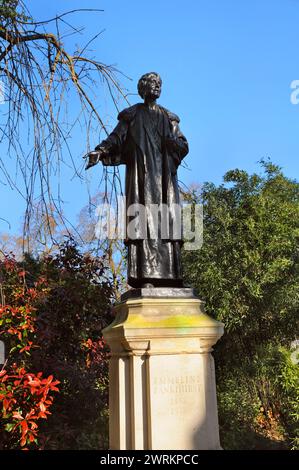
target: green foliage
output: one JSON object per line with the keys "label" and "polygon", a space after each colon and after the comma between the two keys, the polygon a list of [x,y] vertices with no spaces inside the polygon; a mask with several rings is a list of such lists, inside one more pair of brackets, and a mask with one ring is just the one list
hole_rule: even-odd
{"label": "green foliage", "polygon": [[[294,406],[293,389],[286,387],[294,372],[285,356],[292,340],[296,339],[298,328],[299,287],[298,279],[299,269],[299,183],[285,177],[280,168],[269,162],[262,161],[263,175],[249,175],[245,171],[235,170],[228,172],[224,178],[225,183],[217,187],[212,184],[205,184],[202,193],[195,196],[195,202],[202,202],[204,209],[204,243],[200,251],[184,252],[184,266],[186,280],[197,288],[199,296],[206,301],[207,312],[225,324],[225,335],[215,348],[215,354],[219,389],[220,419],[224,431],[223,438],[228,448],[241,445],[240,428],[250,428],[256,437],[257,428],[263,428],[257,406],[263,409],[266,421],[276,430],[277,438],[279,433],[290,441],[296,439],[296,427],[293,420],[297,412]],[[255,438],[249,443],[244,430],[244,443],[250,448],[255,446]],[[239,424],[227,429],[229,419],[232,424],[236,419]]]}
{"label": "green foliage", "polygon": [[17,14],[16,9],[18,5],[18,0],[0,0],[0,13],[1,19],[14,18],[15,18]]}
{"label": "green foliage", "polygon": [[299,373],[298,366],[291,361],[290,351],[285,348],[270,344],[259,347],[251,361],[245,356],[239,366],[221,368],[220,362],[218,389],[218,401],[222,442],[223,447],[227,449],[257,449],[262,448],[275,449],[279,448],[284,449],[287,445],[291,448],[298,448],[299,431],[298,427],[299,415]]}
{"label": "green foliage", "polygon": [[[259,413],[260,403],[255,394],[252,394],[252,390],[244,373],[235,369],[231,370],[227,369],[225,380],[218,381],[217,391],[218,399],[218,408],[221,443],[224,449],[231,449],[235,450],[246,449],[252,449],[256,448],[257,440],[255,434],[255,430],[252,426]],[[219,378],[217,373],[217,379]]]}
{"label": "green foliage", "polygon": [[[29,18],[25,13],[24,11],[24,7],[23,3],[19,0],[0,0],[0,22],[8,24],[17,21],[26,22]],[[0,28],[1,30],[1,25]]]}
{"label": "green foliage", "polygon": [[60,393],[53,407],[51,425],[44,427],[44,449],[86,449],[107,447],[108,431],[108,363],[107,348],[102,339],[102,329],[112,321],[110,308],[113,297],[113,289],[111,283],[105,277],[106,270],[102,259],[80,253],[74,242],[69,239],[60,249],[58,254],[37,262],[34,268],[34,260],[27,260],[31,265],[31,271],[40,271],[49,284],[49,292],[43,304],[38,306],[39,342],[40,348],[34,352],[33,359],[37,370],[43,363],[45,371],[54,375],[60,382]]}
{"label": "green foliage", "polygon": [[51,413],[48,409],[52,407],[54,397],[52,392],[59,392],[57,386],[59,382],[51,376],[44,378],[42,369],[36,373],[32,365],[31,356],[32,350],[37,347],[36,340],[36,305],[42,301],[46,289],[44,280],[39,279],[30,287],[26,281],[26,273],[11,256],[4,256],[0,261],[0,338],[5,344],[7,353],[5,363],[0,372],[0,449],[18,449],[22,448],[31,449],[38,448],[40,441],[40,420],[45,420]]}
{"label": "green foliage", "polygon": [[265,397],[266,399],[270,395],[271,401],[268,406],[269,409],[272,404],[274,414],[278,413],[278,418],[293,449],[298,448],[299,432],[299,366],[292,361],[290,350],[282,347],[278,348],[270,344],[264,354],[260,354],[259,360],[255,362],[256,369],[258,377],[265,381],[268,379],[270,383],[269,387],[270,393],[268,392]]}
{"label": "green foliage", "polygon": [[[38,374],[40,370],[59,381],[59,391],[51,408],[51,417],[39,425],[39,449],[95,449],[108,448],[108,352],[100,331],[112,321],[110,307],[113,300],[113,286],[107,278],[103,259],[81,253],[73,241],[68,239],[60,248],[59,252],[54,255],[35,259],[27,255],[16,274],[11,269],[12,261],[6,260],[3,270],[11,275],[3,277],[0,270],[1,293],[6,302],[13,297],[14,301],[14,310],[5,306],[0,310],[6,345],[14,346],[16,336],[22,345],[23,355],[30,351],[30,356],[26,356],[26,364],[29,368],[32,377],[37,377],[42,380]],[[16,394],[8,397],[6,389],[0,389],[0,400],[9,399],[9,412],[19,426],[23,410],[28,411],[26,407],[14,401]],[[24,295],[34,298],[34,309],[20,310],[19,303],[24,304]],[[34,345],[24,337],[24,322],[26,322],[26,331],[35,330]],[[26,434],[20,434],[22,445],[28,444],[27,437],[34,443],[35,434],[28,434],[25,428]],[[0,447],[12,449],[12,444],[0,432]],[[20,354],[19,349],[13,349],[10,361],[17,359]],[[16,414],[14,406],[19,406],[21,414]],[[28,415],[27,420],[30,425],[32,417]],[[25,295],[21,287],[26,284]],[[11,315],[14,323],[7,321]],[[8,380],[5,374],[0,380]],[[8,410],[8,400],[5,405]]]}

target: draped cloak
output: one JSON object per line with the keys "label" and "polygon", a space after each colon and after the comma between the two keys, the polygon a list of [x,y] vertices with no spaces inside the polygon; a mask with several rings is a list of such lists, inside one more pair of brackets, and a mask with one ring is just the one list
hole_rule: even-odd
{"label": "draped cloak", "polygon": [[[176,211],[180,204],[177,176],[177,169],[181,161],[188,154],[188,142],[179,129],[179,118],[168,110],[156,104],[151,108],[142,102],[122,111],[118,116],[118,124],[106,140],[96,147],[96,151],[104,148],[106,152],[102,159],[103,165],[126,165],[126,181],[125,188],[127,209],[133,204],[141,204],[147,208],[154,204],[161,207],[161,203],[167,206],[169,210],[166,222],[169,226],[167,235],[162,237],[160,227],[156,233],[153,226],[155,222],[149,211],[146,222],[146,228],[142,227],[136,229],[134,237],[128,237],[126,241],[128,248],[128,283],[133,287],[139,287],[143,284],[149,282],[156,286],[182,286],[181,262],[180,258],[181,236],[173,227],[178,215]],[[165,216],[161,215],[158,223],[165,222]],[[127,227],[132,219],[132,215],[127,217]],[[171,145],[167,140],[168,136],[172,138]],[[150,235],[154,233],[159,234],[154,238]]]}

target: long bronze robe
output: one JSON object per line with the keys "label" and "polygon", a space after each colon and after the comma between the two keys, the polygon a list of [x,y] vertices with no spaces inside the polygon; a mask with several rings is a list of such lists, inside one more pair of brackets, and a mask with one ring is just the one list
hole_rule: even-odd
{"label": "long bronze robe", "polygon": [[[140,103],[124,110],[118,116],[119,121],[116,127],[106,140],[101,143],[96,149],[105,148],[108,154],[103,157],[102,161],[104,165],[126,164],[126,200],[127,208],[133,204],[141,204],[148,208],[150,204],[166,204],[169,208],[169,238],[163,239],[159,236],[155,239],[149,238],[154,222],[150,216],[147,220],[146,237],[143,229],[127,240],[128,252],[128,283],[133,287],[139,287],[148,281],[156,286],[182,286],[181,263],[180,258],[181,236],[173,235],[173,224],[176,216],[172,208],[180,202],[177,177],[177,169],[181,161],[188,154],[188,142],[179,129],[179,117],[160,106],[156,105],[150,109],[146,104]],[[174,139],[172,146],[166,144],[166,140],[171,135]],[[131,219],[127,218],[127,225]]]}

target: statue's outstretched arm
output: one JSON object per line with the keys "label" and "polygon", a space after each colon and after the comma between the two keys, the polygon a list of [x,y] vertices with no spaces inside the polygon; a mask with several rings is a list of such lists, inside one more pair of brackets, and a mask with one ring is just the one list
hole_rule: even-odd
{"label": "statue's outstretched arm", "polygon": [[122,155],[123,155],[123,146],[127,137],[128,125],[127,121],[121,120],[109,136],[97,146],[96,146],[95,150],[101,152],[101,160],[104,166],[108,166],[112,165],[113,166],[118,165],[124,163]]}
{"label": "statue's outstretched arm", "polygon": [[86,166],[86,170],[95,165],[100,161],[106,166],[114,166],[119,165],[125,163],[123,159],[123,146],[127,136],[128,127],[128,123],[124,120],[120,120],[114,129],[109,136],[98,145],[96,146],[95,150],[87,154],[85,158],[89,158]]}

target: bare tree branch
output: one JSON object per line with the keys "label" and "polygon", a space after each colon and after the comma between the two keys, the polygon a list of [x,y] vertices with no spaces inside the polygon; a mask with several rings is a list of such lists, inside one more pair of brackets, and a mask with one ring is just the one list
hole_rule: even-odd
{"label": "bare tree branch", "polygon": [[31,22],[25,21],[27,22],[20,21],[21,24],[32,25],[38,25],[47,24],[54,21],[58,20],[67,15],[69,15],[73,13],[82,12],[104,12],[104,10],[100,9],[75,9],[66,12],[60,15],[58,15],[50,19],[37,22]]}
{"label": "bare tree branch", "polygon": [[[90,149],[90,139],[102,129],[108,134],[101,111],[100,95],[107,92],[117,110],[119,100],[124,100],[128,105],[127,92],[120,84],[118,78],[119,72],[115,67],[104,64],[87,53],[91,44],[102,34],[103,29],[78,50],[70,52],[62,40],[65,23],[71,30],[71,34],[81,33],[82,29],[75,28],[63,18],[80,11],[91,12],[99,12],[103,10],[87,9],[71,10],[45,21],[33,21],[25,3],[21,0],[5,0],[5,6],[0,1],[0,77],[5,85],[5,100],[8,105],[8,111],[2,114],[2,122],[0,128],[0,144],[6,148],[5,155],[16,164],[15,175],[11,174],[4,159],[0,159],[0,169],[6,182],[20,193],[27,203],[24,226],[24,240],[30,231],[30,221],[33,209],[38,206],[41,219],[50,221],[58,215],[65,225],[65,231],[70,225],[62,211],[63,201],[59,177],[62,165],[73,168],[75,176],[82,178],[70,145],[71,136],[79,130],[86,136],[86,151]],[[118,169],[114,167],[112,175],[104,170],[102,179],[106,186],[106,191],[114,197],[121,189]],[[72,102],[72,113],[68,111],[68,101]],[[72,114],[75,107],[79,110],[76,115]],[[53,186],[53,180],[57,181],[57,188]],[[21,175],[23,184],[18,181]],[[51,233],[50,223],[47,230]],[[51,25],[51,30],[46,29]]]}

